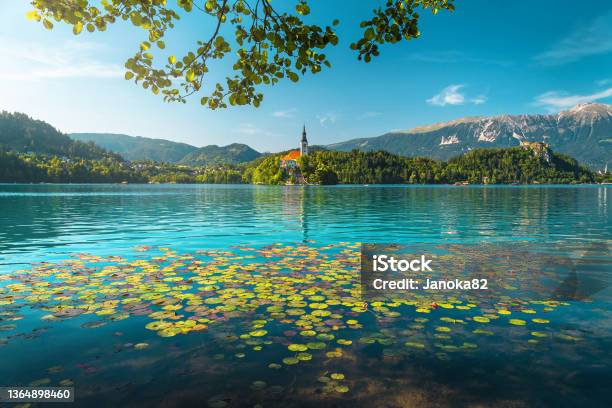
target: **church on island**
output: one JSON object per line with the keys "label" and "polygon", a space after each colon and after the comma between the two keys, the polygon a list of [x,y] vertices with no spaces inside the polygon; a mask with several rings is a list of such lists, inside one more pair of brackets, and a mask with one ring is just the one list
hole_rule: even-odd
{"label": "church on island", "polygon": [[305,125],[304,125],[301,138],[299,150],[292,150],[280,158],[280,166],[287,180],[286,185],[305,185],[309,184],[305,179],[302,173],[299,162],[300,157],[306,156],[308,153],[308,143]]}
{"label": "church on island", "polygon": [[304,124],[300,145],[300,150],[294,150],[289,152],[280,159],[280,165],[283,169],[290,170],[299,168],[298,159],[302,156],[306,156],[308,153],[308,141],[305,126]]}

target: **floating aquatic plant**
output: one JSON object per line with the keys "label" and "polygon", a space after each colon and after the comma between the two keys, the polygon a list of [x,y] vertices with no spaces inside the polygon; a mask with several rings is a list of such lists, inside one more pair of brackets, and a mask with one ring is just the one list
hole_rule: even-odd
{"label": "floating aquatic plant", "polygon": [[527,323],[526,322],[525,320],[517,319],[510,319],[509,322],[510,324],[519,326],[523,326]]}
{"label": "floating aquatic plant", "polygon": [[[553,311],[566,303],[558,301],[524,298],[509,293],[509,287],[520,289],[519,273],[512,283],[491,291],[487,299],[450,293],[437,294],[433,303],[431,294],[419,292],[396,298],[376,300],[364,305],[359,282],[360,256],[357,243],[341,243],[322,247],[309,244],[199,251],[194,254],[182,254],[167,248],[138,247],[138,258],[106,257],[81,254],[62,262],[38,264],[3,277],[0,287],[0,331],[8,332],[7,337],[0,339],[0,346],[12,340],[11,334],[18,330],[21,310],[28,308],[40,310],[45,324],[81,317],[90,319],[80,326],[88,331],[134,317],[144,318],[143,327],[161,337],[158,341],[170,343],[166,338],[204,333],[218,334],[225,327],[233,327],[223,336],[223,352],[212,357],[222,361],[226,354],[236,364],[246,364],[257,351],[263,356],[272,346],[279,354],[266,366],[274,370],[295,370],[294,365],[321,364],[327,360],[352,358],[355,350],[369,348],[380,350],[382,358],[391,360],[419,354],[423,350],[435,350],[436,359],[448,360],[456,353],[471,353],[497,334],[522,331],[510,329],[508,325],[525,326],[528,321],[504,316],[524,316]],[[342,373],[337,372],[319,377],[327,393],[345,393],[350,391]],[[531,334],[530,345],[539,338],[552,337],[549,319],[534,317],[529,321],[539,325],[540,331],[523,331],[521,343]],[[554,337],[569,342],[580,341],[575,332],[557,333]],[[221,407],[230,405],[226,398],[210,399],[207,405]],[[133,350],[156,348],[141,340],[133,340]],[[257,380],[250,385],[253,390],[271,390],[263,380]],[[459,250],[448,255],[448,261],[467,256]],[[488,254],[476,252],[470,255],[483,261]]]}

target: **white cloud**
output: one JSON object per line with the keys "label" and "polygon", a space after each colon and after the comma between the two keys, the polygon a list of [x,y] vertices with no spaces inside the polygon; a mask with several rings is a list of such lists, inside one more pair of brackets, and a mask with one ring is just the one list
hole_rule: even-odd
{"label": "white cloud", "polygon": [[596,101],[602,99],[612,97],[612,87],[595,93],[587,95],[574,95],[561,91],[550,91],[542,94],[535,97],[534,101],[534,105],[543,107],[552,112],[573,107],[578,104]]}
{"label": "white cloud", "polygon": [[486,96],[482,94],[472,98],[467,98],[464,92],[460,92],[465,86],[465,84],[454,84],[446,87],[439,93],[426,100],[427,103],[434,106],[460,105],[469,104],[474,104],[478,105],[484,103],[488,100]]}
{"label": "white cloud", "polygon": [[99,51],[102,46],[89,42],[81,42],[72,40],[53,45],[44,45],[33,43],[21,42],[12,38],[2,37],[0,41],[0,58],[3,62],[0,66],[0,80],[21,81],[32,81],[46,79],[77,78],[112,78],[121,77],[126,70],[119,65],[105,63],[94,58],[93,54]]}
{"label": "white cloud", "polygon": [[534,60],[543,65],[559,65],[576,61],[588,56],[606,54],[612,51],[612,12],[609,12],[596,18],[589,23],[578,28],[562,39],[548,50],[534,57]]}
{"label": "white cloud", "polygon": [[462,84],[454,84],[456,85],[451,85],[445,88],[439,93],[427,100],[430,105],[440,106],[453,105],[461,105],[465,103],[465,96],[459,91],[465,86]]}
{"label": "white cloud", "polygon": [[291,108],[286,110],[280,111],[276,111],[272,113],[272,116],[278,118],[295,118],[297,112],[297,108]]}
{"label": "white cloud", "polygon": [[317,115],[316,118],[318,119],[321,126],[324,127],[335,124],[337,119],[337,115],[333,112],[329,112],[323,115]]}

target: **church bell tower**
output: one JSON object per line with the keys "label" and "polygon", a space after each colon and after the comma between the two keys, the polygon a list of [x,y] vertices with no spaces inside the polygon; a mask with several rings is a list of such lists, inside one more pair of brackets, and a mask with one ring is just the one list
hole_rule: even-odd
{"label": "church bell tower", "polygon": [[300,146],[300,154],[303,156],[308,154],[308,144],[305,126],[304,124],[302,135]]}

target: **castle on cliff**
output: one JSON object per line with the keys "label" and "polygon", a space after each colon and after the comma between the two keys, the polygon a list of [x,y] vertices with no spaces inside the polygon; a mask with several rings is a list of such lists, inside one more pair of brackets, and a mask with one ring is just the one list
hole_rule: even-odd
{"label": "castle on cliff", "polygon": [[520,141],[520,147],[526,150],[531,150],[534,154],[534,156],[542,159],[548,163],[550,163],[551,159],[551,154],[549,145],[543,142],[538,142]]}

